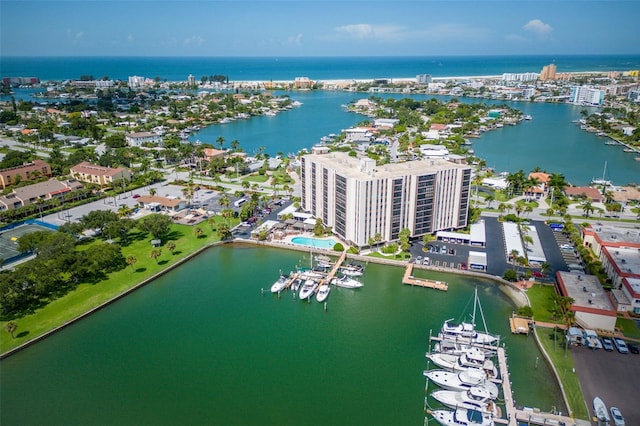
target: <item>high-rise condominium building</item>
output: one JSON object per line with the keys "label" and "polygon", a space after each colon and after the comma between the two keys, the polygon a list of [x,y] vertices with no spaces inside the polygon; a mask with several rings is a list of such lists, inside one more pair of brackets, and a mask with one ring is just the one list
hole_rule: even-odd
{"label": "high-rise condominium building", "polygon": [[546,81],[547,80],[555,80],[556,78],[556,65],[554,64],[549,64],[551,65],[544,66],[540,74],[540,80]]}
{"label": "high-rise condominium building", "polygon": [[302,186],[302,207],[332,229],[334,233],[349,243],[359,246],[367,245],[378,234],[386,241],[398,240],[401,229],[409,229],[411,237],[416,237],[442,230],[448,230],[466,227],[468,218],[471,170],[469,166],[440,159],[419,160],[376,166],[376,161],[368,158],[355,158],[341,152],[302,156],[301,170]]}

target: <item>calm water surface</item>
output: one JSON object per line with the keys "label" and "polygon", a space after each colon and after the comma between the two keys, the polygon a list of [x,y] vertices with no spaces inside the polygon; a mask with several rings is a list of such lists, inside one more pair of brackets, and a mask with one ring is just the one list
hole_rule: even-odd
{"label": "calm water surface", "polygon": [[540,355],[532,338],[508,335],[507,319],[514,307],[497,287],[485,281],[465,279],[450,275],[432,275],[451,283],[448,293],[401,285],[403,269],[369,264],[363,278],[366,287],[356,290],[333,288],[326,313],[318,302],[308,303],[293,299],[288,291],[280,298],[269,293],[261,295],[261,287],[267,290],[280,274],[308,261],[301,252],[237,246],[212,249],[108,308],[1,362],[1,425],[137,424],[287,424],[336,424],[423,425],[424,370],[429,331],[438,329],[445,318],[459,318],[470,302],[474,286],[478,286],[489,329],[505,336],[517,404],[546,408],[561,407],[561,399],[545,363],[535,361]]}

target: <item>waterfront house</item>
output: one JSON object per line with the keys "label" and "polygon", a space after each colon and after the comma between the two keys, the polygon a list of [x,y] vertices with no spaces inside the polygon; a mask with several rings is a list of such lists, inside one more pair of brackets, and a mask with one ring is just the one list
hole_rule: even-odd
{"label": "waterfront house", "polygon": [[574,187],[569,187],[565,188],[564,192],[567,197],[573,198],[577,198],[590,199],[594,202],[599,203],[604,201],[604,197],[599,191],[599,190],[593,187],[576,186]]}
{"label": "waterfront house", "polygon": [[37,159],[30,163],[26,163],[22,165],[0,170],[0,183],[4,189],[21,181],[34,179],[43,176],[52,176],[50,165],[42,160]]}
{"label": "waterfront house", "polygon": [[548,193],[548,184],[550,179],[550,175],[546,173],[540,172],[532,172],[528,175],[529,180],[539,182],[535,185],[531,186],[525,188],[523,194],[526,198],[531,199],[535,199],[539,200],[546,197]]}
{"label": "waterfront house", "polygon": [[149,132],[135,132],[125,134],[125,140],[129,146],[134,146],[139,147],[143,144],[147,143],[154,144],[162,144],[163,140],[162,136],[158,134]]}
{"label": "waterfront house", "polygon": [[374,136],[375,129],[370,127],[357,127],[344,130],[345,134],[345,142],[366,143],[371,142]]}
{"label": "waterfront house", "polygon": [[130,182],[132,178],[132,173],[128,168],[122,167],[114,168],[95,165],[88,162],[82,162],[70,168],[70,175],[77,180],[84,182],[96,184],[103,187],[112,185],[116,182],[123,180],[126,182]]}
{"label": "waterfront house", "polygon": [[186,208],[187,206],[187,201],[179,198],[172,198],[159,196],[143,195],[137,199],[137,201],[141,207],[150,211],[151,212],[159,212],[164,211],[172,213],[175,213]]}

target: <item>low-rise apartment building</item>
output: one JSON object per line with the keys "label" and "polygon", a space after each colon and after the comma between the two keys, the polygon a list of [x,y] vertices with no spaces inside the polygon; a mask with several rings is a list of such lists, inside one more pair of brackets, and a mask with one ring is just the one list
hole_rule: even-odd
{"label": "low-rise apartment building", "polygon": [[132,172],[127,168],[122,167],[114,168],[95,165],[88,162],[82,162],[70,169],[70,175],[77,180],[84,182],[96,184],[102,186],[109,186],[116,182],[123,180],[126,182],[130,182],[132,178]]}
{"label": "low-rise apartment building", "polygon": [[36,203],[40,200],[47,200],[56,198],[61,199],[67,193],[83,187],[81,183],[76,180],[71,180],[61,181],[53,178],[46,181],[22,187],[16,188],[10,193],[0,197],[0,211],[14,210],[23,207]]}
{"label": "low-rise apartment building", "polygon": [[42,160],[37,159],[30,163],[27,163],[22,165],[0,170],[0,185],[2,185],[2,190],[19,182],[38,178],[44,176],[48,177],[52,175],[50,165]]}

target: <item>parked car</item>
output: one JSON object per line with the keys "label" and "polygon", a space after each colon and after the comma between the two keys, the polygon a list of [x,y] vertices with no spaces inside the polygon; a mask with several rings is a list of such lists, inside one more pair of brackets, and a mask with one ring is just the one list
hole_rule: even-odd
{"label": "parked car", "polygon": [[625,341],[619,338],[613,338],[613,342],[617,350],[622,354],[628,354],[629,350],[627,346]]}
{"label": "parked car", "polygon": [[540,278],[544,278],[545,275],[542,272],[538,271],[533,271],[532,274],[535,277]]}
{"label": "parked car", "polygon": [[131,197],[135,199],[140,198],[140,195],[139,194],[135,194]]}
{"label": "parked car", "polygon": [[625,421],[620,411],[617,407],[613,406],[610,409],[611,414],[611,418],[614,426],[625,426]]}
{"label": "parked car", "polygon": [[422,256],[417,256],[416,261],[415,263],[418,264],[420,264],[422,260]]}
{"label": "parked car", "polygon": [[574,249],[573,245],[569,244],[561,244],[560,247],[563,250],[572,250]]}
{"label": "parked car", "polygon": [[630,352],[634,354],[639,354],[640,352],[638,344],[634,343],[627,343],[627,346]]}
{"label": "parked car", "polygon": [[612,351],[614,350],[612,341],[611,339],[607,337],[603,337],[602,340],[602,344],[605,351]]}
{"label": "parked car", "polygon": [[467,270],[467,266],[466,262],[461,262],[460,265],[460,269],[465,270]]}

